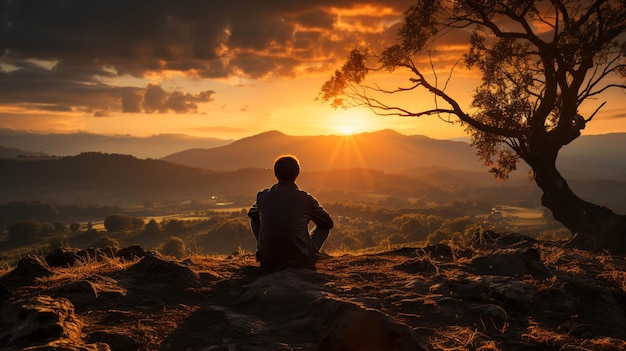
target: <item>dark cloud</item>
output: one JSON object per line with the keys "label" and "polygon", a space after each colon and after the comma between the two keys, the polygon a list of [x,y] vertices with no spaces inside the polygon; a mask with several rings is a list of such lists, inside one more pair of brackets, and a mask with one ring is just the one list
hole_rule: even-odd
{"label": "dark cloud", "polygon": [[197,111],[197,103],[212,102],[215,92],[210,90],[201,92],[195,95],[178,91],[167,91],[157,85],[149,85],[145,88],[111,86],[80,74],[75,75],[62,70],[39,68],[32,68],[26,69],[20,69],[9,72],[0,72],[0,104],[24,106],[33,109],[59,112],[80,111],[93,112],[97,117],[107,116],[114,112],[140,113],[165,112],[188,113]]}
{"label": "dark cloud", "polygon": [[[404,12],[414,1],[311,0],[307,1],[277,0],[266,1],[248,0],[213,1],[199,0],[45,0],[0,0],[0,64],[12,69],[0,69],[0,102],[39,104],[98,111],[149,112],[173,111],[179,113],[195,112],[198,102],[209,102],[213,92],[200,96],[178,91],[168,92],[154,86],[144,88],[116,87],[102,83],[102,79],[126,75],[143,77],[147,74],[167,70],[204,78],[215,78],[241,74],[254,78],[278,75],[293,76],[314,61],[334,68],[347,52],[365,39],[374,43],[394,34],[351,31],[336,31],[335,24],[342,11],[367,5],[393,7],[396,13],[378,18],[379,13],[353,15],[352,22],[362,27],[376,21],[375,27]],[[47,62],[53,67],[43,67],[36,62]]]}
{"label": "dark cloud", "polygon": [[142,105],[143,110],[147,113],[151,113],[155,112],[164,113],[172,111],[176,113],[180,113],[197,112],[197,106],[196,102],[207,102],[212,101],[214,92],[212,91],[208,91],[202,92],[196,95],[192,95],[188,93],[184,93],[180,91],[166,92],[164,89],[157,85],[150,84],[147,88],[144,97]]}

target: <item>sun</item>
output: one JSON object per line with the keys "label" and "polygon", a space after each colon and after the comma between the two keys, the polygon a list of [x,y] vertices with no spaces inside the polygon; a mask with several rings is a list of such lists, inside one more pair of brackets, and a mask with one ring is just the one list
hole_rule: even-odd
{"label": "sun", "polygon": [[347,110],[334,113],[329,116],[329,126],[333,133],[347,136],[364,132],[373,129],[372,120],[366,116],[363,115],[362,111],[352,110]]}
{"label": "sun", "polygon": [[345,135],[352,135],[356,133],[357,131],[355,126],[351,125],[340,125],[336,127],[336,128],[340,134]]}

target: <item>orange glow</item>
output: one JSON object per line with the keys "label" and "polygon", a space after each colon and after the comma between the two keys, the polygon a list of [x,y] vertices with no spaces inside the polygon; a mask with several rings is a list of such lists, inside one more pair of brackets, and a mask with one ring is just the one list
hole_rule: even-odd
{"label": "orange glow", "polygon": [[348,110],[339,110],[331,115],[329,118],[330,125],[328,126],[332,134],[347,135],[351,135],[377,129],[374,125],[375,123],[372,118],[364,115],[364,110],[360,109],[352,109]]}

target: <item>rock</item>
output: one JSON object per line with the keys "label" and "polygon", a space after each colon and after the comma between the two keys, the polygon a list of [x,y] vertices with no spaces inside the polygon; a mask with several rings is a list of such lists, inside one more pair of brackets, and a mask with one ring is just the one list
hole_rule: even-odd
{"label": "rock", "polygon": [[63,297],[69,299],[76,308],[80,309],[89,305],[98,299],[98,291],[95,285],[87,280],[80,280],[63,285],[55,289],[54,296],[57,297]]}
{"label": "rock", "polygon": [[69,267],[74,265],[78,262],[84,262],[89,260],[93,260],[100,262],[108,258],[115,258],[118,250],[115,246],[110,246],[102,249],[98,248],[79,249],[71,248],[58,248],[56,249],[45,257],[46,262],[52,267]]}
{"label": "rock", "polygon": [[74,315],[74,307],[69,300],[61,298],[56,300],[49,296],[41,295],[22,302],[6,303],[0,304],[0,350],[23,348],[29,346],[41,346],[57,340],[64,339],[70,344],[83,344],[81,337],[82,322]]}
{"label": "rock", "polygon": [[174,281],[184,287],[193,286],[197,286],[199,283],[199,276],[195,271],[188,267],[172,261],[169,261],[161,257],[156,252],[149,252],[140,261],[129,268],[128,272],[153,281],[163,283],[163,279]]}
{"label": "rock", "polygon": [[0,301],[4,301],[10,299],[13,295],[5,285],[1,284],[0,285]]}
{"label": "rock", "polygon": [[414,274],[422,272],[434,272],[438,269],[429,259],[422,257],[418,257],[416,258],[410,259],[404,262],[399,265],[394,266],[394,269],[402,271],[407,273]]}
{"label": "rock", "polygon": [[548,277],[553,275],[545,266],[541,260],[539,250],[535,248],[520,248],[518,249],[500,249],[490,254],[476,257],[468,264],[468,270],[475,274],[482,275],[495,275],[515,277],[521,277],[525,275],[529,275],[535,277]]}
{"label": "rock", "polygon": [[30,347],[22,349],[21,351],[112,351],[108,344],[104,343],[98,343],[78,345],[72,345],[72,343],[66,340],[56,340],[58,341],[53,341],[45,345],[37,346]]}
{"label": "rock", "polygon": [[317,273],[313,270],[302,268],[287,268],[287,269],[264,275],[244,287],[245,289],[239,299],[237,304],[246,304],[255,309],[261,308],[266,312],[270,311],[278,312],[286,318],[308,311],[309,306],[313,301],[322,296],[320,279]]}
{"label": "rock", "polygon": [[485,300],[489,294],[489,289],[487,285],[479,279],[466,278],[468,279],[450,280],[446,280],[443,285],[447,288],[451,297],[469,300],[476,300],[478,301]]}
{"label": "rock", "polygon": [[137,350],[142,349],[142,345],[138,343],[129,336],[107,331],[100,331],[91,333],[86,338],[89,343],[96,343],[105,344],[109,346],[112,351]]}
{"label": "rock", "polygon": [[409,326],[398,322],[381,311],[367,308],[348,302],[335,299],[321,298],[312,305],[312,309],[316,315],[315,325],[320,331],[321,339],[317,349],[327,351],[377,351],[381,350],[392,351],[414,351],[427,350],[423,343]]}
{"label": "rock", "polygon": [[490,230],[482,232],[476,232],[473,236],[470,242],[470,246],[477,249],[490,247],[497,248],[508,248],[529,247],[537,243],[537,240],[521,234],[515,233],[497,233]]}
{"label": "rock", "polygon": [[4,283],[8,285],[14,284],[19,285],[26,285],[34,282],[35,278],[48,277],[54,275],[50,267],[42,257],[35,255],[30,255],[21,259],[18,263],[16,268],[3,277]]}
{"label": "rock", "polygon": [[49,266],[54,267],[67,267],[72,266],[82,258],[76,253],[80,250],[77,249],[65,248],[57,248],[47,255],[46,255],[45,259]]}
{"label": "rock", "polygon": [[437,259],[453,259],[453,255],[452,250],[449,245],[441,244],[437,244],[435,245],[430,245],[426,246],[421,250],[426,254]]}
{"label": "rock", "polygon": [[135,260],[135,259],[144,257],[148,254],[147,253],[141,246],[137,245],[133,245],[128,247],[120,249],[115,253],[116,257],[122,258],[125,260]]}

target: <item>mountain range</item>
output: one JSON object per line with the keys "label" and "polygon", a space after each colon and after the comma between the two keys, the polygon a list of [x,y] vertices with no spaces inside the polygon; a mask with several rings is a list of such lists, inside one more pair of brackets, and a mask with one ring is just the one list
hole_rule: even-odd
{"label": "mountain range", "polygon": [[276,156],[283,154],[292,154],[298,156],[303,168],[314,171],[327,171],[335,169],[343,169],[362,168],[382,170],[386,172],[397,173],[411,168],[438,167],[473,171],[484,170],[468,143],[445,140],[438,140],[419,135],[407,136],[391,130],[351,135],[292,136],[276,131],[270,131],[236,141],[227,145],[205,149],[190,149],[161,158],[169,162],[200,168],[215,170],[235,170],[241,168],[270,168]]}
{"label": "mountain range", "polygon": [[[210,148],[196,148],[175,153],[162,158],[166,161],[198,168],[227,171],[243,168],[270,168],[276,156],[287,153],[297,155],[304,169],[315,171],[326,171],[334,169],[366,168],[380,170],[391,173],[414,172],[424,169],[432,170],[434,168],[487,174],[487,169],[482,164],[471,145],[461,141],[439,140],[419,135],[407,136],[391,130],[344,136],[333,135],[323,136],[292,136],[276,131],[271,131],[236,141],[226,145]],[[619,161],[626,160],[626,149],[620,146],[626,144],[626,132],[612,134],[583,136],[562,149],[557,164],[565,178],[579,180],[597,179],[610,180],[626,180],[626,163]],[[521,161],[518,171],[513,173],[514,177],[526,178],[529,168]]]}
{"label": "mountain range", "polygon": [[[371,194],[404,197],[423,197],[439,203],[455,200],[486,199],[499,203],[503,201],[529,201],[531,206],[538,205],[539,189],[527,179],[527,167],[521,166],[507,182],[496,182],[477,158],[472,147],[466,142],[433,139],[423,136],[406,136],[390,130],[348,136],[289,136],[275,130],[232,142],[226,145],[203,149],[196,148],[172,154],[161,159],[140,159],[130,155],[95,152],[82,153],[74,156],[54,157],[34,153],[12,158],[5,155],[0,158],[0,201],[39,200],[68,203],[120,205],[141,203],[145,200],[174,201],[210,198],[214,195],[239,198],[242,203],[253,202],[253,193],[275,181],[271,169],[274,158],[281,153],[294,153],[302,162],[303,174],[297,182],[303,188],[332,201],[350,193]],[[575,192],[583,198],[617,209],[625,208],[622,195],[626,189],[626,166],[620,161],[626,159],[626,151],[620,147],[626,140],[626,133],[594,136],[584,136],[571,145],[565,147],[559,160],[559,168]]]}
{"label": "mountain range", "polygon": [[147,137],[138,137],[127,135],[105,135],[82,132],[72,133],[37,133],[0,128],[0,146],[5,149],[0,148],[0,153],[2,157],[34,154],[44,154],[58,156],[72,156],[84,152],[97,152],[127,154],[140,158],[160,158],[166,155],[183,150],[194,148],[209,148],[227,144],[233,141],[223,139],[194,137],[186,135],[170,134],[155,135]]}

